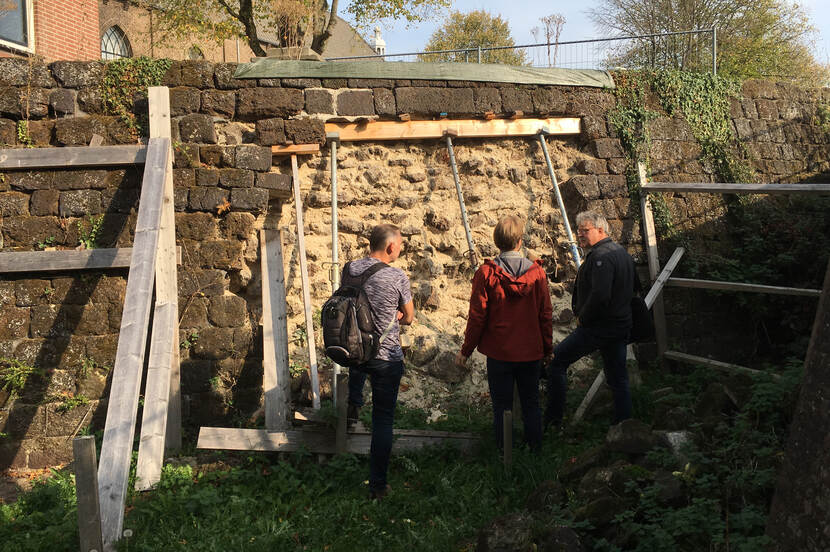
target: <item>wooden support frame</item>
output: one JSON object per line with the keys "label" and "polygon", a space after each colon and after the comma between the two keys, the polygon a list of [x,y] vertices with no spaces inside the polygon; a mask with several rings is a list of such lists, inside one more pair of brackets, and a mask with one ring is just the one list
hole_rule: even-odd
{"label": "wooden support frame", "polygon": [[[0,252],[0,273],[36,272],[113,269],[124,268],[129,268],[133,252],[133,248],[104,248],[88,250],[24,251],[14,252]],[[181,249],[176,247],[176,263],[181,264]]]}
{"label": "wooden support frame", "polygon": [[[640,202],[644,236],[647,255],[650,279],[654,284],[660,272],[659,258],[656,237],[656,228],[654,222],[653,214],[647,193],[641,192],[640,197]],[[658,294],[652,306],[652,312],[654,318],[658,357],[662,357],[663,353],[667,350],[667,338],[665,313],[662,296]],[[641,161],[638,165],[638,177],[641,188],[646,186],[648,182],[645,166]]]}
{"label": "wooden support frame", "polygon": [[117,166],[140,164],[146,161],[147,147],[139,145],[118,145],[114,146],[91,146],[48,148],[18,149],[0,149],[0,170],[19,169],[78,168]]}
{"label": "wooden support frame", "polygon": [[166,138],[151,138],[148,146],[131,262],[111,387],[98,473],[103,541],[106,550],[113,550],[121,535],[135,425],[152,296],[166,175],[170,153],[170,140]]}
{"label": "wooden support frame", "polygon": [[[321,454],[333,454],[337,452],[335,431],[317,431],[295,430],[276,432],[258,429],[250,429],[202,427],[200,431],[197,448],[226,450],[269,451],[291,452],[301,450]],[[394,430],[395,440],[392,451],[396,453],[419,449],[426,446],[448,443],[457,446],[464,451],[471,451],[480,441],[479,435],[469,433],[460,433],[414,430]],[[371,431],[353,429],[347,433],[346,452],[354,454],[368,454],[371,440]]]}
{"label": "wooden support frame", "polygon": [[[136,473],[136,490],[147,490],[155,486],[160,480],[165,448],[177,450],[181,447],[181,410],[178,335],[178,307],[177,278],[175,258],[175,224],[172,169],[172,144],[170,149],[165,170],[158,242],[155,266],[155,287],[156,295],[145,391],[145,399]],[[171,131],[169,92],[166,87],[150,87],[148,91],[149,107],[150,137],[170,139]]]}
{"label": "wooden support frame", "polygon": [[667,280],[666,285],[674,287],[728,291],[758,293],[796,296],[817,297],[821,296],[821,290],[815,289],[785,287],[709,280],[681,278],[672,277]]}
{"label": "wooden support frame", "polygon": [[714,194],[733,193],[766,194],[785,194],[804,192],[830,194],[830,184],[816,183],[797,183],[791,184],[773,183],[669,183],[648,182],[642,185],[642,189],[648,192],[710,193]]}
{"label": "wooden support frame", "polygon": [[79,528],[80,552],[103,551],[101,524],[101,515],[99,502],[96,460],[95,436],[82,436],[73,439],[73,463],[76,487],[78,524]]}
{"label": "wooden support frame", "polygon": [[382,121],[367,123],[326,123],[325,128],[326,132],[339,132],[341,142],[428,139],[442,138],[449,132],[460,138],[499,138],[529,136],[535,135],[544,129],[549,134],[563,135],[580,133],[581,118],[543,118],[539,119],[526,119],[458,120],[444,119],[433,121]]}
{"label": "wooden support frame", "polygon": [[280,230],[260,230],[263,323],[263,388],[266,430],[282,430],[289,428],[289,391],[290,381],[289,368],[285,278],[283,259],[282,234]]}
{"label": "wooden support frame", "polygon": [[272,155],[278,156],[285,155],[310,154],[316,154],[320,152],[320,144],[292,144],[294,145],[278,146],[272,146]]}
{"label": "wooden support frame", "polygon": [[736,372],[754,375],[765,375],[776,379],[780,379],[780,375],[749,368],[734,364],[719,361],[699,356],[692,355],[676,351],[667,351],[664,356],[668,359],[686,363],[703,365],[712,368],[732,373]]}

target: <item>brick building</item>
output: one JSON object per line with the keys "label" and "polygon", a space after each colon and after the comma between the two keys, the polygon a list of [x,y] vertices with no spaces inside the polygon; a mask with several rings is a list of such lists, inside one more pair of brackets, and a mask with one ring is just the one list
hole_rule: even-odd
{"label": "brick building", "polygon": [[[174,59],[202,59],[215,62],[247,62],[254,55],[245,41],[236,39],[226,40],[222,43],[203,39],[164,41],[153,13],[129,0],[3,0],[0,4],[0,57],[38,55],[47,61],[109,59],[138,56],[163,57]],[[339,18],[323,57],[331,57],[374,54],[374,49],[347,23]],[[275,45],[275,34],[261,30],[263,48]]]}

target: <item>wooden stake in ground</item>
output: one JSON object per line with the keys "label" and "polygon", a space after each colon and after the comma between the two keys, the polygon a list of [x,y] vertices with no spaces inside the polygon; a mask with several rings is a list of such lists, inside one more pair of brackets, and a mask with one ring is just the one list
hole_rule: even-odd
{"label": "wooden stake in ground", "polygon": [[289,407],[288,403],[290,379],[288,364],[288,345],[286,299],[281,232],[277,230],[260,230],[262,289],[263,321],[263,386],[266,430],[286,430],[289,425]]}

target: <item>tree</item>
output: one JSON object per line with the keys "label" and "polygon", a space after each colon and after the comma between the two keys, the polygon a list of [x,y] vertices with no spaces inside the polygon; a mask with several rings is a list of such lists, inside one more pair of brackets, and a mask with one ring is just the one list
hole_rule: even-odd
{"label": "tree", "polygon": [[[547,61],[548,67],[555,67],[557,58],[559,45],[559,39],[561,32],[566,20],[563,15],[556,13],[540,18],[543,25],[544,37],[547,44]],[[539,27],[532,27],[531,32],[534,37],[538,42],[538,36],[541,31]],[[552,43],[554,47],[553,54],[551,57],[551,47]]]}
{"label": "tree", "polygon": [[[811,25],[803,7],[788,0],[600,0],[598,7],[588,12],[601,31],[624,35],[637,35],[717,28],[717,64],[719,73],[740,78],[773,77],[805,78],[818,76],[826,71],[810,54],[811,43],[816,31]],[[692,70],[707,70],[711,65],[711,41],[709,35],[681,35],[646,39],[622,45],[608,60],[609,65],[638,66]]]}
{"label": "tree", "polygon": [[[260,43],[259,34],[263,31],[270,31],[278,37],[281,46],[298,46],[309,45],[316,53],[321,53],[332,34],[339,8],[339,0],[271,0],[136,0],[143,6],[153,11],[158,33],[167,38],[178,39],[198,35],[221,41],[228,38],[238,37],[244,39],[256,56],[264,56],[265,52]],[[360,29],[376,22],[403,19],[410,23],[420,22],[431,16],[435,10],[449,6],[451,0],[347,0],[344,10]]]}
{"label": "tree", "polygon": [[[515,45],[507,22],[499,16],[494,16],[483,9],[466,13],[456,11],[451,13],[447,22],[432,34],[425,48],[426,51],[485,48],[490,47],[511,47]],[[509,48],[501,50],[487,50],[481,52],[481,61],[488,63],[500,63],[514,65],[523,65],[527,63],[524,51]],[[450,61],[454,62],[477,61],[478,52],[474,51],[467,54],[463,52],[436,54],[422,54],[418,56],[420,61]]]}

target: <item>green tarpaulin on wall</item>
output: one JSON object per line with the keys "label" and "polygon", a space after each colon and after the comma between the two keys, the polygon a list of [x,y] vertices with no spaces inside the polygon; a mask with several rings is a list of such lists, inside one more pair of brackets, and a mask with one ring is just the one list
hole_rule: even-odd
{"label": "green tarpaulin on wall", "polygon": [[234,78],[338,78],[447,80],[552,85],[561,85],[614,88],[614,83],[608,71],[550,68],[540,68],[495,64],[358,61],[354,62],[332,62],[283,60],[275,58],[259,58],[252,62],[239,65]]}

